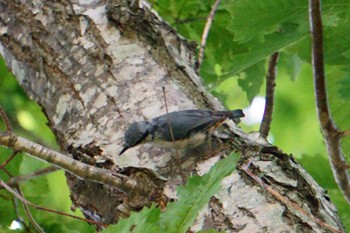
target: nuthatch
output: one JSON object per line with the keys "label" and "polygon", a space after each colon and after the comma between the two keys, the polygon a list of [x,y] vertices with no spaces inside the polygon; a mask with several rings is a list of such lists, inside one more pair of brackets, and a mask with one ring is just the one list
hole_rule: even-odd
{"label": "nuthatch", "polygon": [[128,149],[143,143],[152,142],[166,148],[180,149],[189,148],[193,148],[202,144],[212,132],[227,120],[231,119],[237,123],[241,120],[238,119],[245,116],[241,109],[229,111],[192,110],[186,110],[168,113],[155,118],[149,121],[136,122],[131,124],[125,133],[125,143],[123,148],[119,155],[123,154]]}

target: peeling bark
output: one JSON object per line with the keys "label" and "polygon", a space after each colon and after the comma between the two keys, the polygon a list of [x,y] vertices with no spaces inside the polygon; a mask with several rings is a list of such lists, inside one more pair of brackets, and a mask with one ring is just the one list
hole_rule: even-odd
{"label": "peeling bark", "polygon": [[[141,182],[155,183],[155,190],[147,197],[135,193],[127,195],[110,186],[85,181],[68,174],[67,179],[74,208],[81,208],[86,217],[106,223],[114,223],[134,210],[138,210],[152,202],[164,202],[174,199],[176,185],[182,182],[174,157],[174,152],[149,145],[145,145],[130,149],[121,157],[116,156],[122,148],[124,132],[130,122],[149,119],[165,113],[162,88],[166,88],[169,111],[193,108],[223,109],[222,105],[206,91],[196,73],[193,48],[142,1],[116,1],[43,1],[0,0],[0,53],[28,95],[40,104],[49,121],[49,125],[55,134],[62,151],[76,160],[131,177]],[[195,151],[189,151],[182,154],[183,169],[186,176],[205,173],[217,160],[230,150],[237,150],[242,156],[240,165],[251,159],[251,170],[277,191],[299,205],[308,213],[309,217],[284,204],[254,182],[248,175],[238,168],[234,173],[224,179],[221,190],[201,213],[191,230],[209,229],[213,228],[230,232],[330,232],[322,226],[312,221],[311,216],[341,231],[342,227],[333,205],[326,194],[292,157],[270,147],[241,132],[234,124],[226,126],[225,131],[231,138],[223,143],[227,148],[213,157],[204,146]]]}

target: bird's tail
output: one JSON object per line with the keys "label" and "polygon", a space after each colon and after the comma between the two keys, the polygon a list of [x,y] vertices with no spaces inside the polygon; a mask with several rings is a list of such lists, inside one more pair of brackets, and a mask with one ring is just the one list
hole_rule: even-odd
{"label": "bird's tail", "polygon": [[234,118],[240,118],[245,116],[245,115],[241,109],[235,109],[237,110],[228,111],[233,115],[229,118],[233,119]]}
{"label": "bird's tail", "polygon": [[245,116],[245,115],[241,109],[235,109],[237,110],[225,111],[221,111],[220,113],[226,116],[232,120],[236,123],[239,123],[240,121],[239,117],[240,118]]}

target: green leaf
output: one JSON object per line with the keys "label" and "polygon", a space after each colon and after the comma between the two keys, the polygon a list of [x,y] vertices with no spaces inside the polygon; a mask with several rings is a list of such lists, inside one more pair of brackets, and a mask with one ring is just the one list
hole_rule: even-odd
{"label": "green leaf", "polygon": [[141,210],[143,211],[137,212],[132,212],[129,218],[120,220],[117,225],[113,225],[102,231],[102,233],[114,233],[121,232],[125,233],[129,232],[136,233],[154,233],[159,232],[159,220],[160,210],[152,205],[151,209],[146,207]]}
{"label": "green leaf", "polygon": [[[267,0],[254,1],[246,0],[236,1],[227,1],[227,8],[231,15],[233,20],[232,19],[231,29],[235,34],[235,41],[237,41],[241,44],[251,42],[249,41],[262,42],[266,40],[265,36],[275,33],[275,32],[288,33],[293,31],[301,25],[301,23],[308,24],[308,5],[307,1],[293,0],[274,0],[276,1]],[[306,32],[308,28],[306,25]]]}
{"label": "green leaf", "polygon": [[23,157],[23,160],[20,166],[20,173],[26,175],[24,174],[29,174],[34,172],[37,170],[48,166],[49,164],[37,159],[27,155],[26,153],[26,156]]}
{"label": "green leaf", "polygon": [[16,233],[19,231],[14,231],[9,229],[8,226],[0,226],[0,232],[3,233]]}
{"label": "green leaf", "polygon": [[7,190],[0,190],[0,228],[3,227],[5,228],[6,227],[10,226],[11,222],[17,218],[15,214],[15,211],[13,207],[13,202],[11,201],[12,197],[12,193],[11,195]]}
{"label": "green leaf", "polygon": [[296,54],[289,55],[285,53],[282,52],[281,54],[280,52],[279,65],[278,67],[282,67],[281,66],[285,67],[287,73],[294,82],[300,75],[301,70],[303,63],[303,62],[300,57]]}
{"label": "green leaf", "polygon": [[264,61],[256,64],[252,66],[245,70],[245,72],[240,74],[240,78],[238,81],[239,86],[246,92],[247,97],[248,101],[252,101],[255,96],[259,94],[262,85],[265,77],[260,75],[265,72],[265,63]]}
{"label": "green leaf", "polygon": [[235,168],[237,159],[238,158],[237,154],[232,154],[218,162],[212,167],[208,173],[202,176],[194,176],[189,179],[185,186],[179,187],[177,191],[178,201],[168,204],[167,211],[161,215],[160,224],[161,228],[161,232],[174,233],[185,233],[195,220],[199,213],[209,201],[212,196],[219,191],[221,182],[223,178],[232,173]]}
{"label": "green leaf", "polygon": [[338,188],[336,189],[331,189],[327,190],[332,201],[337,207],[337,210],[339,214],[342,218],[341,217],[342,222],[346,229],[345,232],[349,232],[350,230],[350,215],[349,206],[347,202],[339,189]]}
{"label": "green leaf", "polygon": [[[20,170],[19,168],[22,161],[23,156],[22,153],[18,153],[6,166],[5,168],[9,171],[10,171],[13,176],[15,176],[19,175]],[[3,147],[0,147],[0,164],[4,163],[7,159],[9,159],[12,154],[13,151]],[[6,173],[2,172],[0,172],[0,178],[6,181],[10,178],[9,177]]]}
{"label": "green leaf", "polygon": [[[46,176],[40,176],[33,179],[27,181],[21,185],[22,191],[24,194],[25,198],[38,205],[41,204],[45,204],[48,196],[48,194],[50,191],[48,183],[47,178]],[[41,161],[36,159],[29,156],[24,156],[22,162],[20,166],[20,170],[21,174],[30,174],[41,168],[42,168],[48,165],[46,164]]]}

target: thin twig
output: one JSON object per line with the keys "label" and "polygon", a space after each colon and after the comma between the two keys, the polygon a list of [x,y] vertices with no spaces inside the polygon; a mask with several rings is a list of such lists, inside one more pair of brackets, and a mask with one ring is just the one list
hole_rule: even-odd
{"label": "thin twig", "polygon": [[279,56],[279,52],[274,52],[271,56],[269,61],[268,70],[266,77],[266,95],[265,108],[263,117],[262,122],[260,126],[259,133],[260,131],[260,136],[266,139],[269,133],[270,129],[270,125],[272,120],[272,116],[274,104],[274,92],[276,84],[275,81],[277,73],[277,64]]}
{"label": "thin twig", "polygon": [[327,98],[324,64],[323,47],[323,35],[320,0],[309,0],[309,15],[310,27],[312,42],[312,54],[313,72],[315,88],[317,110],[320,123],[330,159],[332,170],[338,185],[346,199],[350,204],[350,177],[348,171],[344,168],[346,164],[346,160],[344,157],[340,144],[340,131],[334,123],[331,116],[329,109]]}
{"label": "thin twig", "polygon": [[208,15],[207,19],[202,35],[200,47],[198,55],[198,65],[197,69],[199,70],[200,67],[202,63],[204,55],[204,51],[206,44],[207,37],[215,15],[217,8],[220,3],[221,0],[216,0],[211,10],[209,15]]}
{"label": "thin twig", "polygon": [[10,133],[11,135],[13,132],[13,128],[9,119],[7,115],[1,106],[0,107],[0,115],[6,127],[6,132]]}
{"label": "thin twig", "polygon": [[167,114],[168,122],[169,129],[172,141],[174,147],[176,152],[176,158],[179,168],[182,179],[183,184],[185,184],[186,180],[184,173],[183,174],[182,164],[181,162],[179,153],[176,147],[175,139],[173,133],[171,122],[171,118],[168,110],[167,101],[165,90],[165,87],[162,87],[163,94],[165,106]]}
{"label": "thin twig", "polygon": [[84,180],[103,184],[110,185],[116,188],[120,191],[125,193],[136,192],[147,195],[149,190],[141,184],[134,179],[128,177],[120,174],[111,174],[110,171],[85,164],[63,154],[47,148],[23,138],[8,133],[0,132],[0,145],[11,148],[18,151],[23,151],[36,158],[50,163],[55,166],[61,168],[70,173]]}
{"label": "thin twig", "polygon": [[11,196],[11,200],[14,208],[16,217],[16,221],[18,221],[22,224],[26,231],[27,233],[32,232],[32,231],[21,216],[20,216],[19,212],[18,203],[19,199],[14,197],[15,196]]}
{"label": "thin twig", "polygon": [[17,198],[24,203],[36,209],[45,211],[62,215],[66,216],[80,220],[93,224],[100,225],[105,227],[109,226],[106,224],[83,218],[69,214],[63,212],[45,208],[34,204],[27,200],[25,198],[15,191],[4,182],[4,181],[0,179],[0,185],[4,187],[7,191],[11,193]]}
{"label": "thin twig", "polygon": [[20,176],[16,176],[12,177],[7,181],[7,185],[11,186],[12,187],[22,182],[24,182],[30,180],[39,176],[45,175],[56,171],[60,170],[60,169],[54,166],[51,166],[40,169],[39,169],[33,173],[25,175]]}
{"label": "thin twig", "polygon": [[0,165],[0,170],[2,170],[15,156],[20,152],[16,151],[13,151],[11,155],[5,162]]}
{"label": "thin twig", "polygon": [[347,131],[340,132],[339,137],[341,138],[346,137],[350,135],[350,130],[345,130]]}
{"label": "thin twig", "polygon": [[[40,226],[35,220],[32,215],[29,209],[27,204],[25,202],[21,201],[26,215],[29,220],[29,221],[33,226],[36,231],[40,233],[44,233],[43,229]],[[20,187],[18,185],[14,188],[16,188],[19,195],[23,197],[23,192],[22,194]],[[9,172],[7,170],[3,165],[3,170],[10,176],[8,177],[13,177],[13,175]],[[17,153],[16,154],[16,150],[10,158],[12,159]],[[6,160],[9,161],[10,161],[10,159]]]}
{"label": "thin twig", "polygon": [[[44,233],[44,231],[41,227],[36,221],[32,215],[29,208],[27,203],[22,201],[22,205],[25,211],[27,217],[32,225],[33,225],[37,232]],[[17,185],[16,189],[17,189],[19,195],[23,197],[23,194],[19,186]]]}
{"label": "thin twig", "polygon": [[4,167],[3,166],[2,171],[4,172],[9,176],[7,177],[12,177],[12,174]]}
{"label": "thin twig", "polygon": [[260,185],[265,188],[268,192],[287,206],[292,208],[297,212],[302,214],[312,221],[316,223],[322,227],[326,228],[332,232],[335,233],[340,233],[343,232],[337,229],[336,229],[328,224],[313,216],[300,206],[297,204],[291,201],[287,198],[276,191],[267,184],[259,177],[255,175],[252,171],[250,171],[249,167],[251,163],[250,159],[247,163],[242,166],[242,170],[253,179]]}

